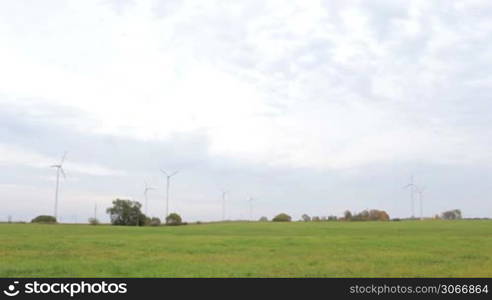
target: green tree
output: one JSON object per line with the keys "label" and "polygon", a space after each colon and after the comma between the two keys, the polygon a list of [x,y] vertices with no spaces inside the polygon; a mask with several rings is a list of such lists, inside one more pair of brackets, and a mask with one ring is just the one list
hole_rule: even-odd
{"label": "green tree", "polygon": [[279,214],[272,219],[273,222],[290,222],[291,220],[291,216],[288,215],[284,213],[281,213]]}
{"label": "green tree", "polygon": [[352,218],[353,221],[389,221],[390,218],[388,214],[384,211],[382,210],[372,209],[370,210],[364,210],[359,213],[353,215]]}
{"label": "green tree", "polygon": [[114,225],[120,225],[141,226],[145,225],[148,218],[141,212],[141,206],[142,206],[139,202],[135,201],[121,199],[117,199],[112,202],[113,206],[106,210],[110,217],[111,223]]}
{"label": "green tree", "polygon": [[453,209],[455,210],[446,211],[441,214],[441,218],[446,220],[450,220],[461,219],[462,217],[462,215],[461,210],[457,209]]}
{"label": "green tree", "polygon": [[98,219],[96,218],[89,218],[88,221],[90,225],[99,225],[100,223]]}
{"label": "green tree", "polygon": [[170,213],[166,218],[166,225],[181,225],[182,223],[182,219],[180,215],[176,213]]}
{"label": "green tree", "polygon": [[47,215],[41,215],[31,220],[31,223],[57,223],[57,221],[55,217]]}
{"label": "green tree", "polygon": [[308,222],[311,221],[311,217],[309,215],[305,214],[304,213],[301,217],[304,222]]}
{"label": "green tree", "polygon": [[159,226],[161,224],[161,220],[160,219],[156,217],[152,217],[150,220],[149,225],[152,226]]}
{"label": "green tree", "polygon": [[348,210],[347,209],[344,213],[344,220],[349,221],[353,220],[352,219],[352,213]]}

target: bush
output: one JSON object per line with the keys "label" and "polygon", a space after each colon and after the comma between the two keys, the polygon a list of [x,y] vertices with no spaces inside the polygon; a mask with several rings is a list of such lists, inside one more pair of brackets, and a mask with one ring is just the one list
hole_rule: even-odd
{"label": "bush", "polygon": [[303,219],[301,220],[305,222],[309,222],[311,221],[311,217],[309,215],[305,214],[304,214],[300,217]]}
{"label": "bush", "polygon": [[149,225],[152,226],[157,226],[161,225],[161,221],[160,219],[156,217],[152,217],[149,222]]}
{"label": "bush", "polygon": [[182,219],[180,215],[176,213],[170,213],[166,218],[166,225],[182,225]]}
{"label": "bush", "polygon": [[259,220],[261,222],[268,222],[268,218],[266,216],[262,216]]}
{"label": "bush", "polygon": [[281,213],[279,214],[272,219],[273,222],[290,222],[291,220],[291,216],[288,215],[284,213]]}
{"label": "bush", "polygon": [[31,220],[31,223],[57,223],[57,221],[55,217],[47,215],[41,215]]}
{"label": "bush", "polygon": [[88,220],[90,225],[99,225],[100,223],[98,219],[94,218],[89,218],[89,220]]}
{"label": "bush", "polygon": [[319,216],[313,216],[312,219],[313,222],[320,222],[321,220]]}

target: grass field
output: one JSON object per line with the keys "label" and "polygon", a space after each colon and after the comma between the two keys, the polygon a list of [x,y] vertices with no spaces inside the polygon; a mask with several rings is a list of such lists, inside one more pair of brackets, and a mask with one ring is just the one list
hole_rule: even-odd
{"label": "grass field", "polygon": [[172,227],[119,227],[115,226],[6,224],[0,225],[0,277],[235,277],[492,277],[492,221],[462,221],[347,222],[275,223],[218,223]]}

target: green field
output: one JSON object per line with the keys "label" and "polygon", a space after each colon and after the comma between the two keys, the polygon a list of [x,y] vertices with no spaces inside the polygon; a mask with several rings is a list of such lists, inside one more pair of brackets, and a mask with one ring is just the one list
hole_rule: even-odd
{"label": "green field", "polygon": [[269,223],[252,222],[236,223],[217,223],[171,227],[123,227],[117,226],[6,224],[0,224],[0,277],[235,277],[492,277],[492,221],[479,221],[464,220],[458,221],[349,222]]}

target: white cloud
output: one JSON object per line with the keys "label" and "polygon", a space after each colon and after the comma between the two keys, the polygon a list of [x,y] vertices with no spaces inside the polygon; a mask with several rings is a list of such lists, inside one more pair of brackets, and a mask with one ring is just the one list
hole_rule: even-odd
{"label": "white cloud", "polygon": [[[49,168],[51,165],[59,163],[61,158],[50,157],[31,151],[14,146],[2,144],[0,144],[0,165],[24,166],[38,168]],[[70,173],[77,173],[96,176],[124,176],[127,172],[120,170],[116,170],[95,164],[78,162],[74,162],[67,160],[63,165],[65,170]]]}

